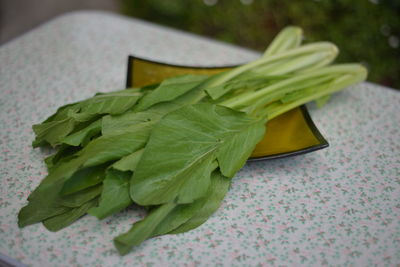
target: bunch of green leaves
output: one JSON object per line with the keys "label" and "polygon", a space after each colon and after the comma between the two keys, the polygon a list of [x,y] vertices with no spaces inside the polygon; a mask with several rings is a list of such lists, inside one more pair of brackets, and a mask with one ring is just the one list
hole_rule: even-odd
{"label": "bunch of green leaves", "polygon": [[45,160],[49,173],[28,198],[28,203],[18,214],[20,227],[40,222],[50,231],[58,231],[86,214],[103,219],[134,204],[145,207],[150,211],[145,218],[135,223],[129,231],[115,238],[114,243],[120,254],[126,254],[133,247],[154,236],[181,233],[195,228],[205,222],[219,206],[229,188],[231,179],[245,163],[256,145],[264,136],[266,120],[311,100],[325,101],[330,94],[365,78],[365,69],[356,64],[330,65],[337,53],[336,47],[329,43],[318,43],[301,45],[302,31],[295,27],[288,27],[277,36],[260,59],[216,75],[186,75],[169,78],[156,85],[99,94],[89,99],[61,107],[57,112],[42,123],[33,126],[36,136],[33,146],[49,145],[56,148],[56,153]]}

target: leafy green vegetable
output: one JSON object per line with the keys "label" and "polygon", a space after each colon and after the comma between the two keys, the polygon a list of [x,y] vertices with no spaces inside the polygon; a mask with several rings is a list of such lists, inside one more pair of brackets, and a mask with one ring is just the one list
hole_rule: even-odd
{"label": "leafy green vegetable", "polygon": [[[18,223],[20,227],[39,222],[43,220],[65,212],[70,209],[60,204],[61,196],[60,192],[66,180],[65,176],[57,176],[58,179],[54,178],[50,173],[41,183],[31,194],[28,198],[29,202],[27,206],[23,207],[20,211],[18,215]],[[68,165],[63,165],[56,169],[61,172],[65,171],[68,172]]]}
{"label": "leafy green vegetable", "polygon": [[92,138],[97,135],[101,132],[102,120],[98,119],[86,127],[81,130],[74,133],[64,138],[61,142],[68,145],[75,146],[86,146],[86,145],[90,140]]}
{"label": "leafy green vegetable", "polygon": [[209,185],[209,178],[212,172],[211,163],[217,159],[222,173],[226,176],[231,177],[242,167],[256,145],[264,135],[264,121],[230,109],[206,103],[202,103],[183,107],[166,115],[154,128],[131,181],[131,198],[140,205],[156,205],[175,201],[179,203],[190,203],[204,195]]}
{"label": "leafy green vegetable", "polygon": [[211,178],[211,182],[208,193],[204,198],[205,202],[202,207],[198,209],[194,209],[194,213],[192,217],[184,223],[170,232],[168,233],[174,234],[186,232],[195,228],[196,228],[205,222],[219,207],[229,188],[230,184],[230,179],[226,178],[219,172],[213,172]]}
{"label": "leafy green vegetable", "polygon": [[67,207],[75,208],[79,207],[85,203],[99,196],[102,191],[102,187],[101,185],[97,185],[85,189],[75,193],[67,195],[68,196],[63,196],[59,201],[60,204]]}
{"label": "leafy green vegetable", "polygon": [[128,253],[131,248],[154,236],[186,232],[204,223],[218,208],[229,188],[231,179],[245,163],[255,146],[264,135],[266,121],[304,103],[315,100],[319,104],[324,104],[332,93],[365,79],[367,70],[356,64],[329,65],[336,56],[338,51],[335,45],[325,42],[301,45],[302,33],[298,27],[289,27],[277,36],[261,58],[228,71],[210,76],[200,75],[186,75],[169,78],[158,84],[144,87],[97,94],[92,98],[64,106],[42,123],[32,126],[36,135],[33,146],[52,145],[57,153],[45,159],[49,173],[28,198],[28,204],[18,213],[18,223],[20,227],[39,222],[52,231],[59,231],[87,213],[101,219],[121,211],[134,203],[150,209],[148,216],[135,223],[129,231],[115,238],[114,243],[121,255]]}
{"label": "leafy green vegetable", "polygon": [[120,114],[125,112],[133,106],[139,99],[143,95],[139,90],[131,89],[114,92],[98,94],[92,98],[71,105],[67,105],[59,109],[56,114],[50,117],[44,122],[42,124],[34,125],[33,129],[36,135],[36,139],[33,143],[33,147],[49,144],[53,147],[60,144],[68,135],[90,125],[92,126],[89,128],[75,136],[67,138],[66,142],[68,145],[71,141],[73,146],[78,142],[83,142],[85,137],[93,133],[98,125],[92,125],[90,124],[95,121],[98,116],[102,114]]}
{"label": "leafy green vegetable", "polygon": [[36,135],[36,139],[33,143],[33,147],[37,147],[42,146],[48,143],[53,147],[69,134],[72,132],[77,123],[74,119],[68,117],[60,121],[56,121],[46,122],[39,125],[33,125],[33,129]]}
{"label": "leafy green vegetable", "polygon": [[169,78],[165,80],[156,88],[148,94],[143,97],[135,108],[136,111],[139,111],[147,109],[155,104],[170,101],[182,95],[197,86],[209,77],[205,75],[193,75],[189,74],[185,75]]}
{"label": "leafy green vegetable", "polygon": [[76,172],[65,182],[61,191],[61,195],[66,195],[78,192],[79,191],[93,186],[99,184],[103,181],[105,174],[104,176],[105,167],[98,166],[95,167],[90,167],[82,169]]}
{"label": "leafy green vegetable", "polygon": [[102,219],[110,215],[120,211],[133,203],[129,195],[129,182],[131,174],[127,172],[123,172],[111,169],[107,171],[106,177],[103,183],[103,190],[98,207],[91,208],[88,213],[100,219]]}
{"label": "leafy green vegetable", "polygon": [[74,154],[79,151],[81,147],[70,146],[65,144],[63,144],[58,147],[58,151],[44,160],[48,170],[50,171],[56,166],[73,158]]}
{"label": "leafy green vegetable", "polygon": [[140,244],[147,239],[151,237],[153,232],[157,227],[160,222],[175,208],[177,204],[173,203],[168,203],[155,208],[142,220],[134,224],[132,228],[125,234],[121,235],[114,239],[114,243],[120,254],[123,255],[127,254],[132,247]]}
{"label": "leafy green vegetable", "polygon": [[[229,187],[230,180],[222,175],[218,170],[212,173],[210,184],[206,194],[201,198],[189,204],[179,204],[179,205],[171,203],[164,204],[152,210],[149,216],[139,222],[134,224],[132,228],[126,233],[119,236],[114,240],[117,248],[122,255],[126,254],[134,246],[140,244],[144,240],[152,237],[169,233],[174,234],[184,232],[195,228],[204,223],[219,206]],[[142,233],[139,236],[138,232]]]}
{"label": "leafy green vegetable", "polygon": [[141,150],[138,150],[129,155],[122,158],[118,161],[113,164],[112,167],[117,170],[124,171],[131,171],[133,172],[136,168],[141,157],[143,153],[144,149],[139,149]]}
{"label": "leafy green vegetable", "polygon": [[44,220],[43,224],[48,230],[53,231],[58,231],[68,226],[87,213],[88,210],[92,207],[96,205],[97,205],[98,199],[96,198],[85,203],[78,207],[69,209],[64,213],[55,216]]}
{"label": "leafy green vegetable", "polygon": [[112,92],[104,94],[99,94],[92,98],[82,102],[79,106],[80,106],[80,114],[112,114],[112,115],[124,113],[125,112],[135,105],[142,95],[142,93],[135,89],[128,89],[115,92]]}

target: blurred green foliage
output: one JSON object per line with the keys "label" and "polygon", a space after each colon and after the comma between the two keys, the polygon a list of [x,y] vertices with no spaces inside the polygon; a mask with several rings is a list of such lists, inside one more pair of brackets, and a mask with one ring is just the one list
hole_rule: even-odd
{"label": "blurred green foliage", "polygon": [[340,49],[339,62],[362,62],[369,70],[369,80],[388,86],[400,89],[400,0],[394,0],[252,0],[120,0],[123,14],[170,26],[236,44],[242,46],[262,51],[277,33],[284,27],[288,25],[297,25],[304,29],[307,42],[322,40],[333,41]]}

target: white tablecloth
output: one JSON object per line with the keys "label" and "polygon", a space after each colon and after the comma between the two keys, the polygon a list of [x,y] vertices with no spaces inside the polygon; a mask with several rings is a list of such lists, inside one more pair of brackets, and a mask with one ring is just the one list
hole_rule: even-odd
{"label": "white tablecloth", "polygon": [[62,16],[0,47],[0,253],[32,266],[300,266],[340,265],[345,266],[393,266],[400,263],[400,92],[369,83],[363,83],[352,87],[334,96],[322,110],[310,106],[311,116],[330,144],[329,148],[308,154],[279,160],[249,163],[235,177],[231,188],[220,209],[201,227],[184,234],[163,236],[149,240],[124,257],[119,256],[113,246],[112,238],[128,229],[144,213],[133,208],[101,221],[87,216],[67,228],[56,233],[48,232],[40,223],[20,230],[17,225],[17,213],[26,202],[26,198],[46,174],[46,169],[42,161],[45,152],[30,147],[34,136],[30,125],[40,122],[56,110],[58,106],[92,96],[96,91],[109,91],[125,87],[126,61],[129,54],[171,63],[208,66],[239,64],[256,58],[258,54],[251,51],[135,20],[101,12],[78,12]]}

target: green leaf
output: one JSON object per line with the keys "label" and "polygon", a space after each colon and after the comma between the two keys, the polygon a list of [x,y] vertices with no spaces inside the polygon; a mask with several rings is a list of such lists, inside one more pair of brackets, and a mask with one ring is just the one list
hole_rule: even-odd
{"label": "green leaf", "polygon": [[120,91],[107,93],[105,94],[99,94],[87,100],[83,101],[80,105],[81,108],[80,113],[87,114],[119,114],[123,113],[129,109],[133,107],[143,94],[141,92],[135,89],[127,89]]}
{"label": "green leaf", "polygon": [[219,171],[215,171],[212,176],[212,181],[205,196],[189,204],[181,204],[177,205],[173,203],[168,203],[152,209],[149,215],[140,221],[135,223],[128,232],[119,236],[114,240],[115,244],[121,255],[128,253],[131,248],[140,244],[147,239],[153,237],[169,233],[180,233],[195,228],[205,222],[208,218],[219,206],[229,187],[230,179],[222,176]]}
{"label": "green leaf", "polygon": [[[76,207],[95,197],[101,193],[101,186],[96,186],[65,197],[61,196],[61,190],[65,182],[70,174],[67,171],[69,166],[65,164],[56,169],[48,175],[28,198],[29,202],[26,206],[21,209],[18,215],[18,223],[20,227],[39,222],[51,217],[64,213],[72,207]],[[65,173],[65,175],[59,174],[61,173]]]}
{"label": "green leaf", "polygon": [[211,182],[206,194],[201,198],[196,200],[192,203],[188,204],[181,204],[176,206],[159,224],[152,233],[152,237],[169,233],[176,233],[195,228],[207,220],[209,216],[211,216],[214,211],[217,210],[230,185],[230,179],[221,175],[219,171],[214,171],[211,177]]}
{"label": "green leaf", "polygon": [[85,189],[75,193],[67,195],[68,196],[62,196],[59,201],[60,204],[64,206],[73,208],[78,207],[82,205],[88,201],[100,195],[102,191],[102,186],[100,185],[96,185]]}
{"label": "green leaf", "polygon": [[153,123],[151,122],[144,123],[133,125],[125,132],[116,134],[117,135],[102,136],[92,141],[78,153],[80,158],[83,163],[82,167],[87,167],[99,165],[108,161],[117,160],[134,152],[144,147],[148,139]]}
{"label": "green leaf", "polygon": [[265,130],[264,121],[250,117],[243,113],[227,108],[206,103],[183,107],[164,116],[154,128],[131,181],[130,193],[133,200],[140,205],[154,205],[176,201],[180,203],[188,203],[202,196],[207,190],[209,183],[209,178],[212,171],[211,164],[217,157],[222,174],[230,178],[243,166],[248,156],[263,136]]}
{"label": "green leaf", "polygon": [[189,74],[165,79],[159,86],[148,94],[144,95],[143,97],[135,108],[135,110],[140,111],[145,110],[157,103],[169,101],[173,100],[182,95],[186,93],[207,79],[210,76],[202,75],[195,75]]}
{"label": "green leaf", "polygon": [[132,201],[129,194],[129,181],[132,173],[127,172],[123,172],[111,169],[107,171],[106,177],[103,183],[103,191],[101,195],[99,206],[91,208],[88,212],[90,215],[95,216],[99,219],[102,219],[117,212],[118,212],[132,204]]}
{"label": "green leaf", "polygon": [[[189,219],[193,217],[196,212],[203,206],[206,201],[206,197],[198,199],[192,203],[186,204],[180,204],[175,207],[168,215],[164,217],[162,221],[160,221],[156,228],[153,231],[149,237],[153,237],[166,234],[177,228],[181,225],[188,221]],[[163,205],[168,205],[167,203]]]}
{"label": "green leaf", "polygon": [[33,142],[31,146],[36,147],[44,145],[47,143],[53,147],[57,145],[64,138],[73,131],[77,123],[74,119],[70,118],[66,118],[59,121],[51,121],[36,125],[33,125],[33,130],[36,134],[36,138]]}
{"label": "green leaf", "polygon": [[96,198],[89,201],[78,207],[69,209],[69,210],[63,213],[47,219],[43,221],[43,225],[49,230],[54,232],[62,229],[68,226],[86,214],[89,209],[97,205],[98,199]]}
{"label": "green leaf", "polygon": [[66,210],[60,203],[60,198],[59,194],[65,181],[69,178],[78,170],[82,168],[96,166],[113,160],[117,160],[138,150],[144,147],[147,141],[151,128],[151,123],[143,123],[129,128],[129,132],[122,133],[117,135],[105,136],[100,137],[92,141],[84,148],[75,154],[73,158],[54,167],[48,175],[29,197],[29,201],[28,205],[21,209],[19,217],[19,223],[20,227],[30,224],[41,221],[49,217],[56,215]]}
{"label": "green leaf", "polygon": [[53,121],[59,121],[64,119],[68,117],[67,115],[70,111],[71,110],[78,110],[79,108],[78,106],[79,102],[77,102],[75,103],[67,104],[58,108],[56,112],[50,116],[44,121],[43,120],[42,124]]}
{"label": "green leaf", "polygon": [[102,135],[106,136],[110,135],[114,135],[127,132],[132,127],[137,127],[138,123],[139,124],[145,123],[142,125],[156,123],[163,114],[159,112],[153,111],[135,112],[131,111],[120,115],[115,115],[113,116],[109,115],[103,117],[102,124]]}
{"label": "green leaf", "polygon": [[146,122],[137,124],[127,128],[125,131],[117,132],[113,135],[105,135],[91,141],[80,151],[73,155],[75,157],[68,161],[69,168],[69,172],[71,175],[80,168],[96,166],[110,161],[117,160],[134,152],[144,147],[146,143],[151,130],[153,122]]}
{"label": "green leaf", "polygon": [[130,251],[132,247],[137,246],[149,238],[165,234],[175,229],[190,219],[196,212],[199,209],[204,205],[206,199],[203,198],[189,204],[181,204],[169,203],[153,208],[145,218],[133,224],[133,225],[129,231],[115,238],[114,243],[120,254],[124,255]]}
{"label": "green leaf", "polygon": [[127,254],[133,246],[137,246],[150,237],[161,221],[175,208],[177,204],[173,203],[168,203],[152,210],[149,215],[142,220],[138,222],[136,222],[128,232],[118,236],[114,239],[114,243],[117,249],[121,255]]}
{"label": "green leaf", "polygon": [[78,132],[87,127],[99,117],[98,113],[93,115],[73,113],[68,113],[69,117],[61,121],[54,121],[45,123],[38,125],[34,125],[33,127],[36,134],[36,139],[32,142],[33,147],[41,146],[49,144],[53,147],[55,147],[62,144],[62,142],[68,135],[72,135],[76,132]]}
{"label": "green leaf", "polygon": [[60,214],[66,211],[67,208],[61,204],[62,197],[60,192],[63,187],[65,182],[71,177],[82,164],[85,158],[74,158],[70,160],[62,163],[53,167],[48,175],[42,181],[38,187],[32,192],[28,198],[28,204],[19,211],[18,218],[18,223],[20,227],[39,222],[50,217]]}
{"label": "green leaf", "polygon": [[[36,137],[32,144],[35,147],[41,146],[47,144],[47,143],[54,147],[70,134],[78,131],[87,126],[84,122],[90,122],[95,119],[100,115],[105,114],[120,114],[125,112],[129,109],[133,107],[142,95],[140,91],[132,89],[102,94],[99,94],[86,100],[62,107],[53,115],[41,124],[34,125],[33,127]],[[76,140],[72,139],[73,140],[67,140],[67,144],[70,141],[75,144]]]}
{"label": "green leaf", "polygon": [[65,182],[61,191],[61,194],[64,195],[72,194],[82,190],[93,186],[101,183],[105,177],[105,170],[108,165],[98,166],[85,168],[80,170],[76,172]]}
{"label": "green leaf", "polygon": [[102,133],[104,136],[109,135],[114,135],[126,132],[132,127],[138,127],[135,125],[144,123],[153,124],[158,122],[160,118],[173,111],[182,107],[183,106],[198,102],[206,95],[201,87],[195,87],[188,92],[176,98],[172,101],[166,102],[162,102],[154,105],[145,111],[129,111],[123,114],[111,116],[104,116],[102,122]]}
{"label": "green leaf", "polygon": [[42,182],[40,186],[29,196],[29,203],[19,211],[18,217],[18,223],[19,227],[23,227],[35,223],[40,222],[45,219],[64,213],[71,209],[59,203],[60,198],[59,193],[63,185],[64,180],[59,180],[50,184],[45,184]]}
{"label": "green leaf", "polygon": [[75,153],[77,153],[80,149],[80,147],[74,147],[64,144],[60,146],[59,145],[57,152],[52,155],[48,157],[44,160],[48,170],[50,172],[54,167],[62,162],[65,162],[73,158]]}
{"label": "green leaf", "polygon": [[98,119],[86,127],[74,133],[69,135],[62,140],[61,142],[72,146],[80,146],[80,145],[84,146],[95,136],[101,133],[101,131],[102,119]]}
{"label": "green leaf", "polygon": [[113,168],[117,170],[124,171],[131,171],[133,172],[136,168],[139,161],[144,151],[144,149],[140,149],[129,155],[122,158],[118,161],[113,164],[112,167]]}
{"label": "green leaf", "polygon": [[198,209],[194,209],[194,213],[191,218],[181,225],[168,233],[173,234],[183,233],[198,227],[206,221],[219,207],[229,188],[230,184],[230,179],[223,176],[219,171],[214,171],[211,177],[211,182],[208,193],[204,199],[203,205]]}

